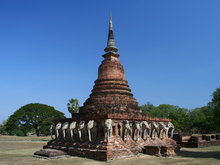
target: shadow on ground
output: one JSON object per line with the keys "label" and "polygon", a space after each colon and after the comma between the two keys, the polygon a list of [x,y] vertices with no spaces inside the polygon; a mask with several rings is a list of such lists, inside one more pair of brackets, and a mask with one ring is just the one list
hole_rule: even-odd
{"label": "shadow on ground", "polygon": [[192,151],[178,151],[177,154],[179,156],[186,157],[201,158],[212,158],[219,159],[220,161],[220,151],[214,151],[200,152],[196,151],[198,152]]}

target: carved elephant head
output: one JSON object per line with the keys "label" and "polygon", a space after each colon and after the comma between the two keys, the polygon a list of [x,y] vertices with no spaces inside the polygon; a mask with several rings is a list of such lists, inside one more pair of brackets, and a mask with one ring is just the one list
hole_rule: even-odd
{"label": "carved elephant head", "polygon": [[111,119],[105,119],[102,124],[104,129],[104,133],[105,141],[109,141],[109,140],[112,136],[112,132],[113,120]]}
{"label": "carved elephant head", "polygon": [[50,133],[52,141],[54,139],[55,139],[53,136],[53,132],[55,129],[55,124],[53,123],[50,127]]}
{"label": "carved elephant head", "polygon": [[85,121],[80,121],[80,122],[77,127],[78,132],[80,141],[82,141],[82,130],[85,126]]}
{"label": "carved elephant head", "polygon": [[90,142],[92,141],[92,136],[93,134],[93,139],[97,138],[94,136],[96,136],[96,132],[95,128],[96,126],[96,122],[94,120],[90,120],[87,124],[88,137]]}
{"label": "carved elephant head", "polygon": [[70,125],[69,127],[70,131],[70,135],[73,142],[74,129],[75,131],[77,126],[77,125],[76,121],[73,121]]}
{"label": "carved elephant head", "polygon": [[62,124],[63,138],[64,139],[66,139],[66,130],[68,129],[69,125],[69,124],[70,123],[66,122]]}
{"label": "carved elephant head", "polygon": [[55,136],[56,134],[56,139],[58,139],[60,135],[59,134],[59,130],[61,129],[62,125],[62,123],[60,122],[58,123],[57,123],[55,128],[56,132]]}

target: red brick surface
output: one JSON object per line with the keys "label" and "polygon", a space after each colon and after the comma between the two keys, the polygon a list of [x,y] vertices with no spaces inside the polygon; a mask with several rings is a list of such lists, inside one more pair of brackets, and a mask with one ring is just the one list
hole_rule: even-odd
{"label": "red brick surface", "polygon": [[[129,88],[127,80],[125,78],[123,66],[121,64],[119,58],[118,60],[119,55],[113,52],[106,53],[108,54],[103,55],[104,59],[99,67],[98,72],[98,78],[95,82],[92,92],[89,97],[84,104],[84,106],[80,108],[80,113],[85,113],[89,112],[96,113],[102,112],[100,113],[111,113],[109,112],[113,110],[117,110],[121,108],[122,112],[125,106],[124,111],[132,111],[134,112],[139,111],[134,109],[133,110],[132,106],[138,106],[138,103],[131,92],[130,88]],[[130,104],[130,108],[128,108],[129,107]]]}
{"label": "red brick surface", "polygon": [[62,150],[66,152],[70,155],[80,156],[82,157],[86,157],[98,160],[112,160],[119,159],[125,157],[136,155],[140,153],[146,153],[152,155],[175,155],[174,149],[176,148],[176,144],[175,141],[169,138],[161,139],[157,138],[154,140],[150,139],[150,138],[144,141],[144,140],[139,137],[137,141],[131,140],[133,139],[129,136],[129,141],[123,141],[120,136],[116,135],[108,142],[104,142],[104,140],[103,139],[99,139],[95,142],[91,143],[85,142],[80,142],[82,143],[76,142],[71,143],[63,142],[59,142],[53,141],[49,142],[45,148],[50,148]]}

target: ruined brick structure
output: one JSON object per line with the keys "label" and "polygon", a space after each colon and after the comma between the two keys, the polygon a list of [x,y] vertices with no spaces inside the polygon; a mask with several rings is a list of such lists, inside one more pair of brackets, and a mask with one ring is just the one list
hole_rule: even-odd
{"label": "ruined brick structure", "polygon": [[180,133],[179,134],[175,133],[177,134],[174,134],[173,138],[177,143],[178,144],[182,147],[190,147],[195,148],[204,147],[220,145],[220,134],[211,134],[205,135],[207,134],[200,135],[196,135]]}
{"label": "ruined brick structure", "polygon": [[[56,120],[51,128],[52,139],[44,148],[44,150],[36,152],[35,155],[50,155],[51,149],[62,150],[69,155],[76,155],[99,160],[112,160],[130,156],[142,153],[157,155],[175,155],[174,149],[176,148],[176,142],[169,137],[173,135],[174,127],[169,119],[150,118],[146,113],[142,113],[135,98],[133,96],[129,87],[128,82],[125,78],[123,67],[119,59],[119,54],[116,53],[118,50],[115,45],[113,34],[112,21],[110,17],[108,40],[107,46],[105,49],[106,54],[102,55],[104,59],[98,70],[98,77],[89,98],[85,102],[83,106],[79,108],[79,113],[72,114],[72,118],[66,119]],[[54,155],[54,150],[52,155]]]}

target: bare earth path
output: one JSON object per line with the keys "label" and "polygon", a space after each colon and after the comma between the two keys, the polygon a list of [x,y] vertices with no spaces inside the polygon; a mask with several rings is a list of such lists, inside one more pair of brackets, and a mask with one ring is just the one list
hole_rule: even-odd
{"label": "bare earth path", "polygon": [[85,158],[75,157],[66,158],[49,160],[41,159],[32,157],[33,153],[38,150],[42,149],[42,146],[50,139],[47,137],[24,137],[0,136],[0,165],[71,165],[105,165],[156,165],[165,165],[169,164],[170,165],[195,165],[193,164],[202,165],[220,165],[220,146],[209,147],[203,148],[182,148],[180,152],[177,153],[177,156],[169,158],[161,157],[157,157],[146,155],[141,155],[137,156],[114,161],[106,162],[97,161]]}

